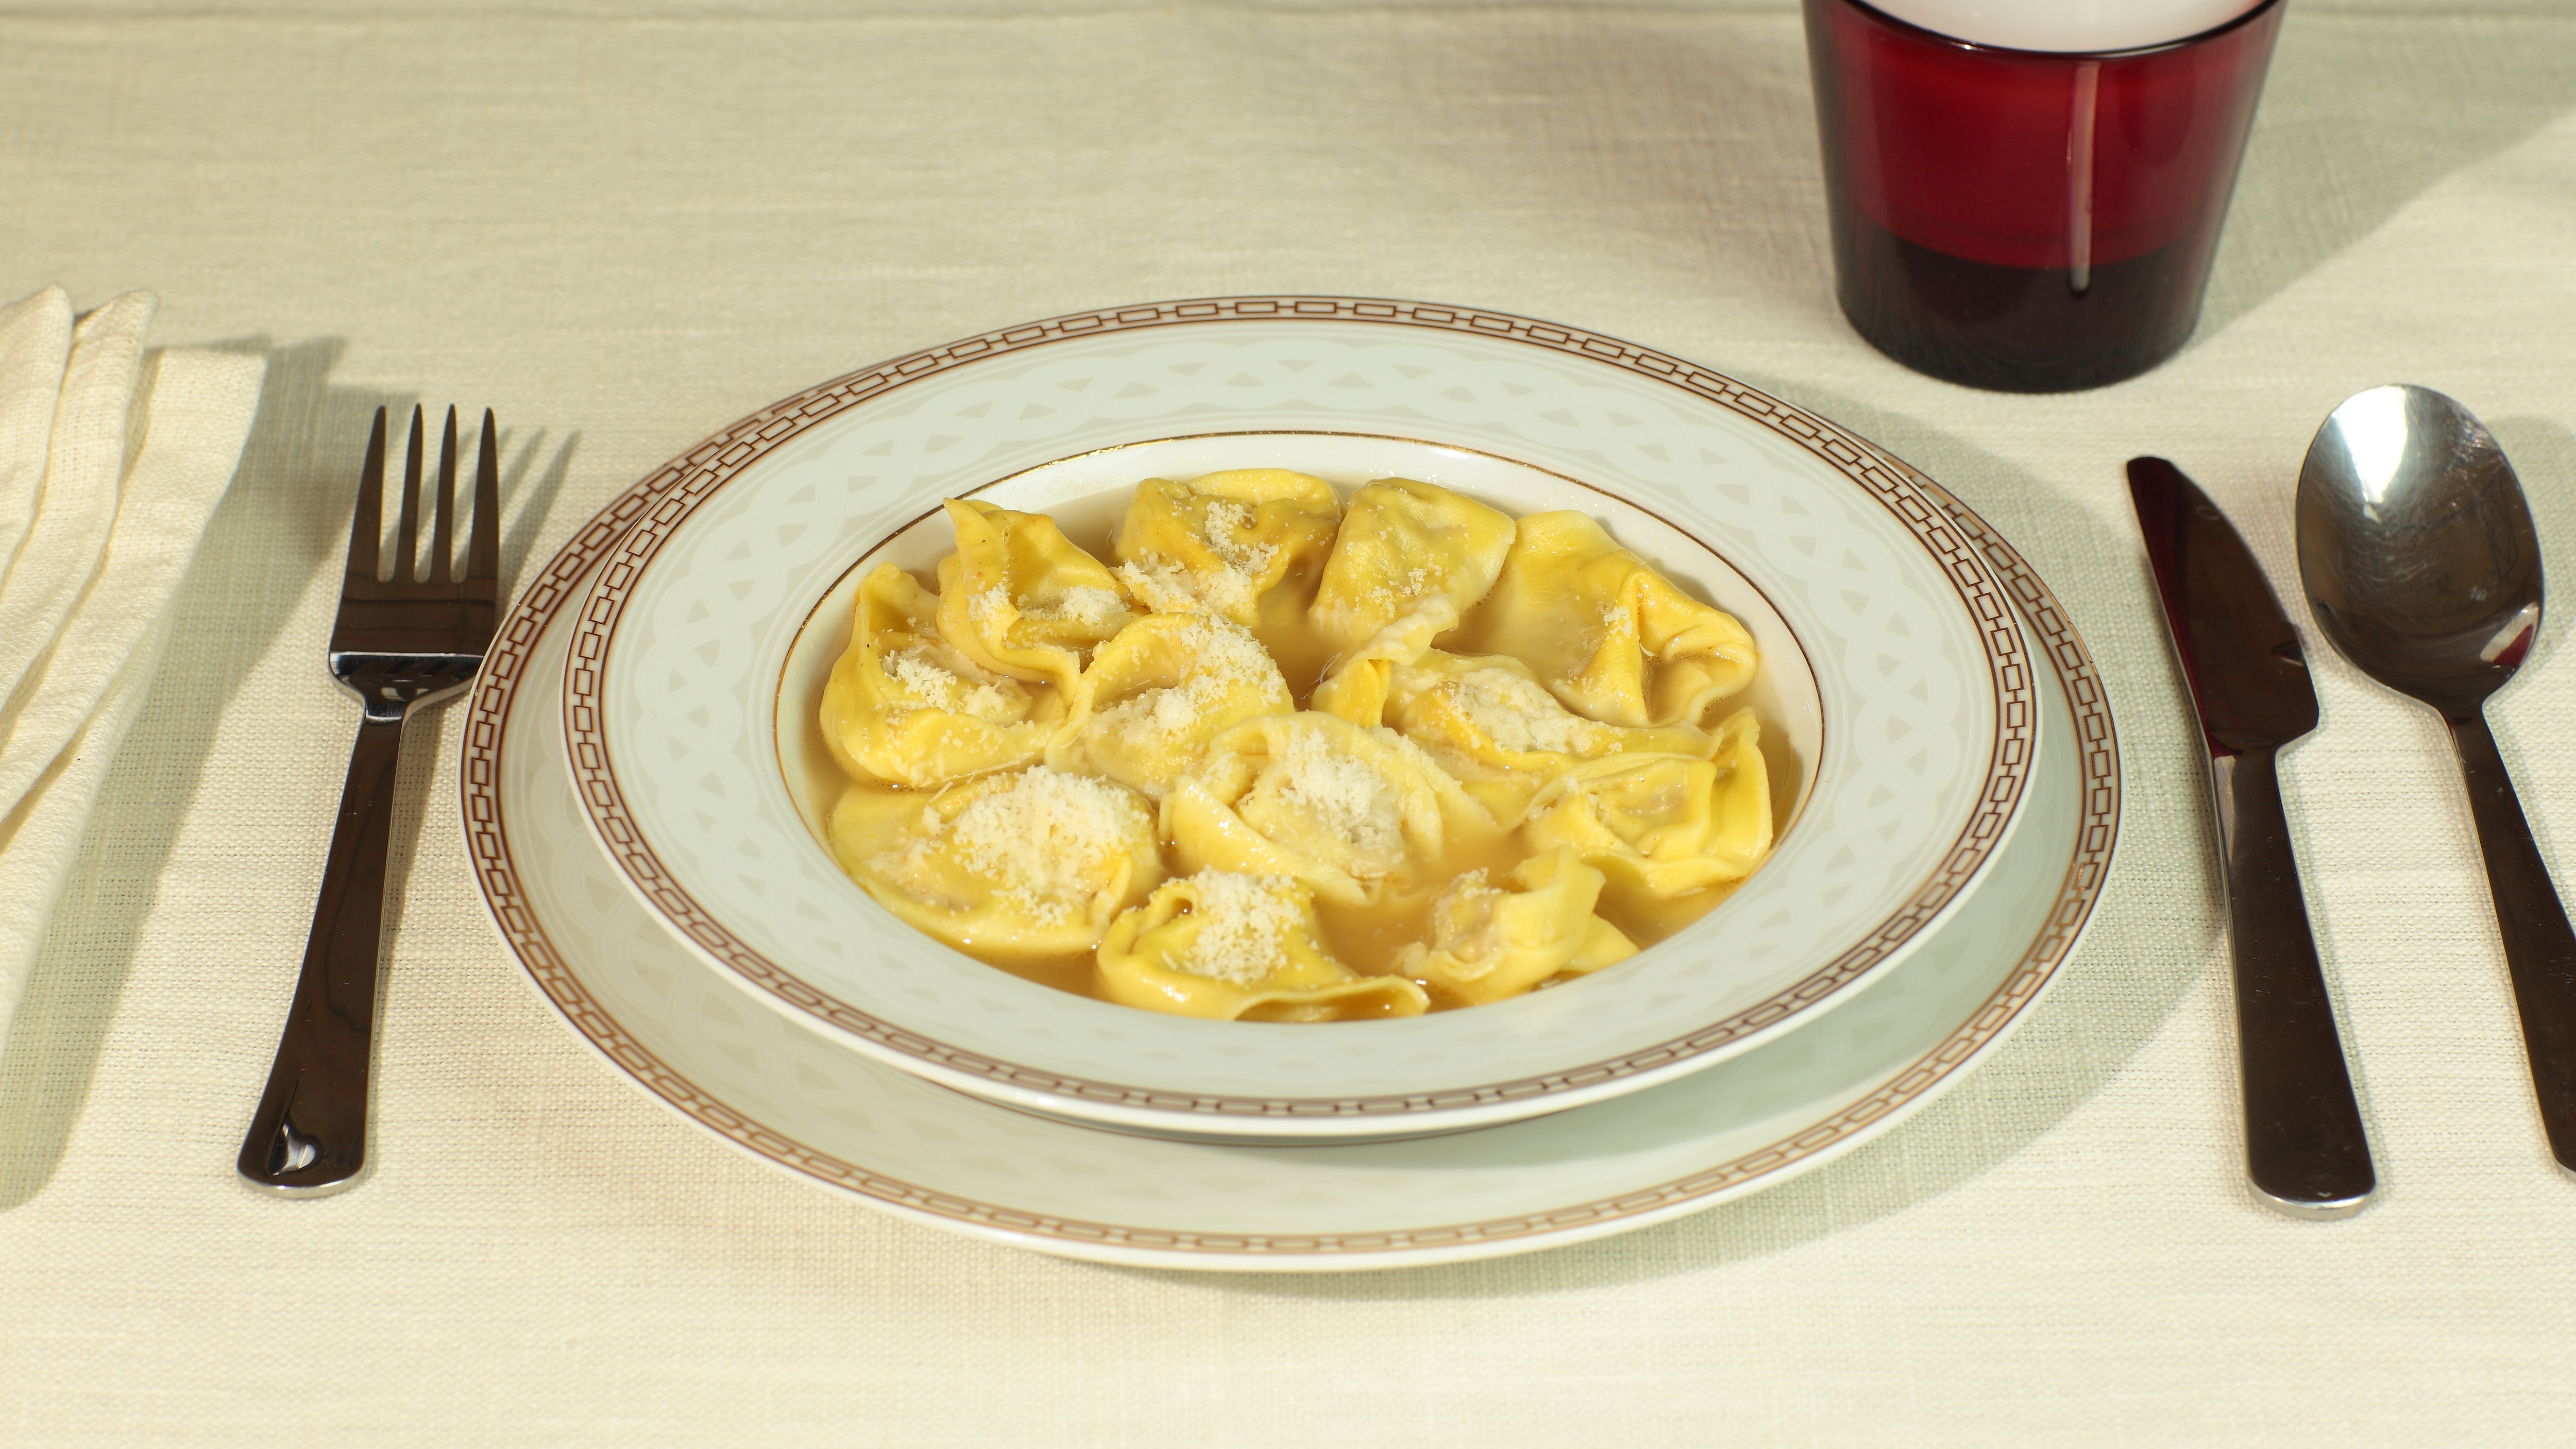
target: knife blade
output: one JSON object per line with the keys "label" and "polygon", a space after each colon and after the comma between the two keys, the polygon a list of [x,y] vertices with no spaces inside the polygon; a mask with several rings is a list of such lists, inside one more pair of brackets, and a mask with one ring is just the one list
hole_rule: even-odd
{"label": "knife blade", "polygon": [[2341,1217],[2357,1211],[2376,1187],[2372,1160],[2314,943],[2278,785],[2276,751],[2315,729],[2320,714],[2299,638],[2250,551],[2217,507],[2172,462],[2141,456],[2128,463],[2128,477],[2162,611],[2207,746],[2230,934],[2248,1176],[2259,1198],[2284,1212],[2303,1217]]}

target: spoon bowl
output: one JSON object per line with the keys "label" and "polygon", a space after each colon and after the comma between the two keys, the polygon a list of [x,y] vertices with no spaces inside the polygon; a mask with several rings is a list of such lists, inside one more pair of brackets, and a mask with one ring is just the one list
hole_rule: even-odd
{"label": "spoon bowl", "polygon": [[2339,651],[2376,680],[2450,715],[2478,709],[2518,668],[2540,623],[2544,584],[2538,540],[2516,475],[2490,432],[2460,404],[2438,392],[2411,386],[2384,386],[2357,394],[2336,408],[2314,439],[2302,469],[2296,501],[2298,554],[2304,586],[2320,627]]}
{"label": "spoon bowl", "polygon": [[2543,581],[2539,543],[2517,477],[2490,432],[2453,399],[2419,386],[2386,386],[2356,394],[2335,409],[2313,440],[2300,474],[2296,505],[2297,543],[2304,588],[2321,629],[2337,650],[2377,681],[2434,707],[2443,716],[2459,759],[2487,872],[2545,1136],[2560,1168],[2576,1173],[2576,935],[2533,838],[2482,707],[2523,663],[2542,619]]}

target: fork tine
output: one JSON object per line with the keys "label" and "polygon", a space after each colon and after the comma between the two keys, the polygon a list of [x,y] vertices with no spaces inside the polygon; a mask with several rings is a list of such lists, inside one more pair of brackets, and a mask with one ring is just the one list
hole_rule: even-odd
{"label": "fork tine", "polygon": [[500,524],[497,469],[498,447],[494,414],[487,407],[483,419],[475,487],[474,514],[469,544],[468,579],[474,581],[498,581],[498,532]]}
{"label": "fork tine", "polygon": [[393,581],[399,585],[415,582],[418,539],[418,518],[423,467],[423,409],[416,404],[410,432],[398,529],[399,552],[395,561]]}
{"label": "fork tine", "polygon": [[455,508],[456,442],[456,409],[451,405],[447,411],[440,457],[433,523],[433,535],[429,579],[431,584],[445,584],[454,581],[452,558],[452,524]]}
{"label": "fork tine", "polygon": [[351,578],[374,582],[379,558],[381,525],[381,499],[384,482],[386,408],[379,406],[362,468],[360,489],[354,513],[346,573]]}

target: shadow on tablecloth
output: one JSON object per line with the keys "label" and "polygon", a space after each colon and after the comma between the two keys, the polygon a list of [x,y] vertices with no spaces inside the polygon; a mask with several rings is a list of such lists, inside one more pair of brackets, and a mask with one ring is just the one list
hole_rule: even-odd
{"label": "shadow on tablecloth", "polygon": [[[2576,631],[2576,571],[2563,566],[2576,552],[2576,433],[2552,420],[2512,415],[2482,417],[2514,466],[2530,504],[2544,559],[2555,557],[2562,565],[2551,573],[2558,585],[2544,610],[2541,629],[2530,655],[2533,662],[2543,661],[2568,647],[2571,631]],[[2564,721],[2516,709],[2516,691],[2509,687],[2490,702],[2490,722],[2521,795],[2525,814],[2545,860],[2560,862],[2556,880],[2562,900],[2576,902],[2576,850],[2561,848],[2571,832],[2552,830],[2552,817],[2576,823],[2576,810],[2553,810],[2533,782],[2544,774],[2535,764],[2545,758],[2564,759],[2573,748]],[[2547,772],[2565,778],[2563,769]],[[2462,399],[2475,412],[2475,401]]]}
{"label": "shadow on tablecloth", "polygon": [[[147,952],[180,976],[135,999],[115,1050],[121,1056],[181,1055],[202,1062],[203,1112],[140,1134],[190,1156],[170,1169],[191,1176],[215,1163],[227,1172],[272,1055],[301,956],[354,716],[322,666],[355,483],[375,408],[387,407],[394,477],[411,398],[329,381],[347,343],[338,338],[284,345],[255,337],[216,345],[269,358],[263,394],[237,473],[178,598],[179,617],[152,692],[108,780],[67,891],[0,1052],[0,1212],[32,1199],[52,1179],[97,1082],[135,961]],[[543,431],[503,430],[504,589],[514,583],[568,469],[578,434],[547,450]],[[225,769],[209,770],[216,752],[272,751],[304,786],[290,799],[244,802],[199,817],[257,823],[227,839],[180,838],[194,801]],[[410,734],[399,771],[385,922],[398,930],[430,775],[450,750],[442,709]],[[264,699],[240,696],[275,654],[293,686]],[[121,1111],[112,1088],[97,1097],[97,1111]]]}
{"label": "shadow on tablecloth", "polygon": [[[2119,725],[2125,778],[2122,851],[2095,919],[2052,990],[2010,1042],[1954,1091],[1893,1132],[1818,1170],[1767,1191],[1641,1232],[1514,1258],[1375,1274],[1285,1276],[1136,1273],[1272,1297],[1349,1301],[1523,1296],[1653,1279],[1786,1251],[1895,1214],[1995,1171],[2092,1099],[2176,1013],[2224,1002],[2208,973],[2224,971],[2217,874],[2197,734],[2160,632],[2145,573],[2118,566],[2139,547],[2067,493],[1917,421],[1771,379],[1747,378],[1858,428],[1899,455],[1923,463],[2022,549],[2054,585],[2105,671]],[[2576,435],[2551,421],[2504,415],[2489,421],[2528,487],[2545,550],[2565,558],[2576,538]],[[2187,1151],[2231,1155],[2212,1180],[2231,1178],[2239,1136],[2232,1086],[2199,1096]],[[2331,931],[2319,935],[2357,1092],[2376,1139],[2368,1059],[2358,1051]],[[2545,773],[2523,763],[2558,747],[2548,729],[2515,729],[2510,692],[2499,699],[2499,735],[2523,780]],[[2081,1166],[2039,1171],[2041,1191],[2080,1198],[2088,1189]],[[2537,653],[2567,647],[2576,605],[2549,614]],[[2223,1082],[2235,1064],[2223,1027],[2206,1068]],[[2554,857],[2547,809],[2525,791],[2536,833]],[[2379,1141],[2385,1177],[2398,1168]],[[1964,1260],[1986,1248],[1957,1243]]]}
{"label": "shadow on tablecloth", "polygon": [[[1310,1276],[1224,1275],[1227,1287],[1256,1295],[1346,1300],[1513,1296],[1656,1278],[1788,1250],[1899,1212],[1991,1173],[2082,1107],[2157,1033],[2203,982],[2219,948],[2218,882],[2198,742],[2151,606],[2142,560],[2133,572],[2113,562],[2139,552],[2134,537],[2119,534],[2067,492],[1923,424],[1851,399],[1756,376],[1743,379],[1845,423],[1931,472],[2017,545],[2055,588],[2103,670],[2120,730],[2124,777],[2122,844],[2110,883],[2082,942],[2014,1038],[1949,1094],[1889,1134],[1796,1180],[1653,1229],[1521,1257],[1391,1273]],[[2206,1136],[2235,1142],[2232,1119],[2202,1123]],[[2049,1191],[2096,1191],[2060,1175]],[[2366,1069],[2356,1061],[2357,1085],[2368,1113]],[[2070,565],[2079,558],[2095,565],[2081,576]],[[2209,1068],[2232,1072],[2232,1057]]]}
{"label": "shadow on tablecloth", "polygon": [[[1833,315],[1824,208],[1803,33],[1794,13],[1761,20],[1733,12],[1604,11],[1565,15],[1501,13],[1469,35],[1441,31],[1437,65],[1408,64],[1403,84],[1371,88],[1370,117],[1397,116],[1384,135],[1445,136],[1473,116],[1480,139],[1441,158],[1394,150],[1376,165],[1412,165],[1418,183],[1442,173],[1537,271],[1615,264],[1635,277],[1753,278],[1809,294],[1822,317]],[[2285,17],[2196,335],[2208,339],[2376,230],[2436,183],[2528,140],[2566,112],[2576,92],[2576,55],[2559,14],[2461,16],[2389,43],[2395,18],[2292,7]],[[1378,156],[1373,132],[1348,138],[1354,156]],[[1393,34],[1409,40],[1415,25],[1397,21]]]}
{"label": "shadow on tablecloth", "polygon": [[2306,11],[2295,5],[2288,9],[2222,239],[2197,336],[2208,338],[2382,225],[2433,184],[2530,138],[2564,113],[2576,91],[2576,52],[2565,45],[2564,16],[2464,16],[2403,46],[2389,45],[2389,23],[2395,19]]}

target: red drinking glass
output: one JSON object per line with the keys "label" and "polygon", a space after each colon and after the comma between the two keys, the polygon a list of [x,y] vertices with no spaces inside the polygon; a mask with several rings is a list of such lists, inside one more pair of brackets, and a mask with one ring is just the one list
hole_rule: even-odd
{"label": "red drinking glass", "polygon": [[1892,358],[1928,375],[1996,391],[2051,392],[2096,387],[2140,374],[2174,354],[2191,333],[2281,15],[2281,0],[2267,0],[2216,29],[2162,45],[2089,54],[2017,50],[1959,40],[1905,23],[1855,0],[1804,0],[1841,307],[1861,335]]}

